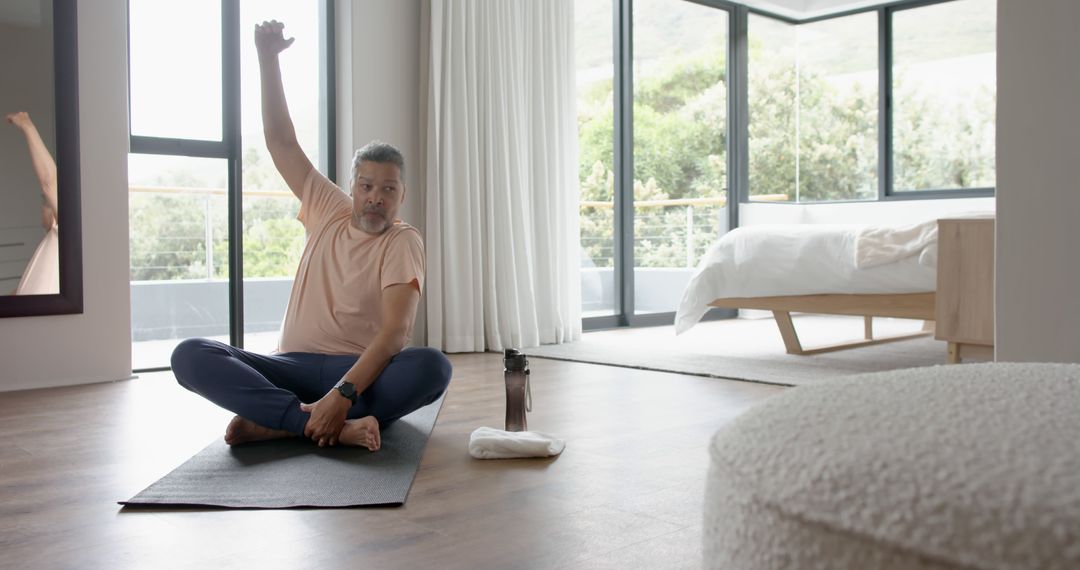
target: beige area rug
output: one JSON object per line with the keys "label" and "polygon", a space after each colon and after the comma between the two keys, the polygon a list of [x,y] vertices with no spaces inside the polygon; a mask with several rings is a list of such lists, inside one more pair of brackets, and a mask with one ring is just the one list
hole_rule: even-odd
{"label": "beige area rug", "polygon": [[[581,341],[559,345],[549,345],[524,350],[529,357],[549,358],[784,385],[804,385],[853,374],[944,364],[946,356],[946,342],[933,340],[931,336],[808,356],[787,355],[777,326],[771,318],[761,319],[733,319],[701,323],[682,335],[676,337],[672,326],[602,331],[585,333]],[[795,315],[793,320],[804,349],[863,338],[863,318],[808,315]],[[874,319],[874,335],[881,336],[919,331],[923,322],[900,319]]]}

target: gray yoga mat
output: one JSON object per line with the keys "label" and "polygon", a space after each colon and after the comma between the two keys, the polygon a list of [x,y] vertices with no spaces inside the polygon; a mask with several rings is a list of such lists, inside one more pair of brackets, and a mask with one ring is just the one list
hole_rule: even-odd
{"label": "gray yoga mat", "polygon": [[399,506],[404,503],[418,467],[426,444],[443,402],[442,398],[392,423],[381,434],[382,448],[376,452],[341,446],[319,448],[306,438],[292,438],[252,443],[231,447],[219,440],[129,500],[119,503],[128,506],[158,506],[163,505],[249,508]]}

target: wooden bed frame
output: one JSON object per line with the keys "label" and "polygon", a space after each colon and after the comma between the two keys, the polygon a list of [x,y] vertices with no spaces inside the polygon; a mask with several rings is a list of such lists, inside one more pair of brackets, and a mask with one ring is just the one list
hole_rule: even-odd
{"label": "wooden bed frame", "polygon": [[[907,294],[835,294],[718,299],[708,304],[713,307],[733,309],[752,309],[772,311],[784,342],[787,354],[808,355],[884,343],[930,335],[934,330],[935,308],[935,292]],[[791,317],[792,312],[864,316],[864,339],[812,348],[804,349],[795,330]],[[924,320],[924,326],[922,332],[874,338],[872,328],[873,316]]]}

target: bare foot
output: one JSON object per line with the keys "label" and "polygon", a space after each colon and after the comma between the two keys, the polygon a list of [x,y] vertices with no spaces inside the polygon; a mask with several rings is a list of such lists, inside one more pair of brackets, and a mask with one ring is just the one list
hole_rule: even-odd
{"label": "bare foot", "polygon": [[338,442],[344,445],[364,447],[371,451],[377,451],[381,445],[381,439],[378,422],[373,416],[367,416],[365,417],[346,421],[338,437]]}
{"label": "bare foot", "polygon": [[276,430],[264,427],[242,417],[237,415],[228,424],[224,438],[225,442],[229,445],[236,445],[249,442],[268,440],[289,437],[295,435],[285,430]]}

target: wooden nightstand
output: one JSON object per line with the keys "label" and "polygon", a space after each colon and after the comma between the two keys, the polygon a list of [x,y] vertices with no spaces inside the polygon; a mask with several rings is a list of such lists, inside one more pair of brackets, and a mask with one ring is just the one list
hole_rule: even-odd
{"label": "wooden nightstand", "polygon": [[975,218],[970,219],[942,219],[938,221],[938,240],[939,248],[937,269],[936,324],[935,339],[948,341],[948,363],[960,363],[964,356],[993,357],[994,331],[994,218]]}

